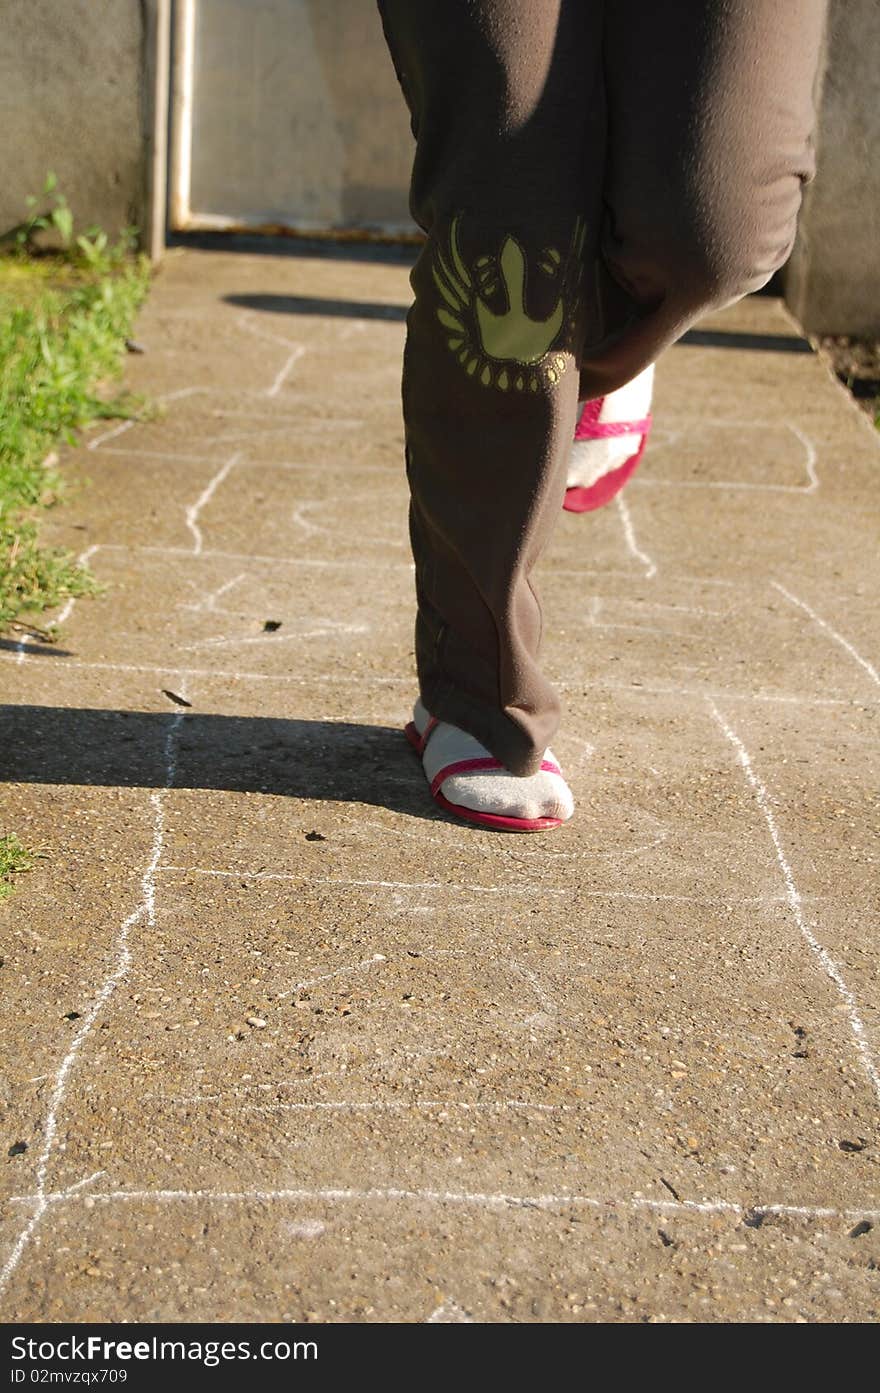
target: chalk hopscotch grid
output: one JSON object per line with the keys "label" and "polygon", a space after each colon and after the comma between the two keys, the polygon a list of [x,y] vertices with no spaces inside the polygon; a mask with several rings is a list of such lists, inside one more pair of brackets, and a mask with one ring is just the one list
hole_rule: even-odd
{"label": "chalk hopscotch grid", "polygon": [[[800,443],[804,451],[803,464],[807,482],[803,484],[774,484],[765,482],[757,483],[740,480],[676,480],[660,478],[644,471],[638,472],[630,482],[640,486],[686,489],[713,489],[809,495],[815,493],[821,485],[817,471],[817,452],[813,440],[800,426],[790,421],[782,422],[752,420],[748,422],[717,420],[707,423],[703,417],[689,417],[677,412],[677,419],[684,421],[690,420],[693,428],[716,430],[734,430],[740,437],[747,428],[764,433],[769,429],[783,429],[789,431]],[[686,435],[684,429],[672,430],[665,428],[656,432],[656,445],[665,447],[674,445]]]}
{"label": "chalk hopscotch grid", "polygon": [[[868,1210],[843,1210],[830,1206],[799,1206],[780,1203],[753,1205],[718,1199],[665,1201],[637,1195],[623,1198],[576,1195],[526,1195],[392,1188],[356,1190],[334,1188],[224,1191],[196,1190],[119,1190],[103,1192],[89,1188],[102,1176],[99,1171],[62,1191],[47,1191],[48,1165],[68,1079],[80,1049],[105,1003],[128,971],[133,956],[128,941],[131,929],[140,922],[155,923],[156,882],[164,843],[164,811],[162,791],[150,794],[154,813],[154,837],[151,857],[142,879],[142,900],[118,931],[116,968],[104,981],[57,1074],[50,1101],[44,1145],[37,1166],[37,1193],[14,1197],[14,1201],[33,1209],[0,1273],[0,1295],[5,1289],[42,1218],[57,1205],[79,1201],[92,1203],[135,1202],[195,1202],[232,1203],[253,1201],[316,1202],[415,1202],[495,1208],[551,1210],[563,1207],[580,1207],[747,1216],[751,1213],[784,1214],[811,1220],[834,1217],[865,1219]],[[787,899],[802,936],[846,1006],[850,1031],[875,1094],[880,1098],[880,1076],[854,997],[837,966],[816,939],[803,917],[803,904],[786,857],[766,789],[755,772],[750,754],[715,705],[708,704],[718,726],[734,748],[766,821],[786,887]],[[165,749],[166,767],[165,792],[173,786],[176,763],[176,739],[185,715],[182,711],[171,716]],[[506,1107],[515,1102],[528,1107],[522,1100],[506,1100]]]}
{"label": "chalk hopscotch grid", "polygon": [[[100,1011],[128,972],[132,957],[128,936],[139,923],[154,923],[157,875],[186,869],[160,865],[164,842],[164,793],[173,786],[176,761],[176,741],[185,713],[170,715],[165,748],[166,775],[164,789],[150,794],[154,831],[151,857],[142,876],[142,900],[120,927],[116,943],[116,966],[101,986],[56,1075],[47,1117],[44,1144],[36,1167],[37,1192],[13,1197],[13,1203],[32,1207],[32,1212],[0,1274],[0,1292],[6,1287],[39,1223],[52,1207],[62,1203],[177,1202],[239,1203],[248,1201],[397,1203],[403,1201],[483,1207],[553,1209],[566,1206],[712,1214],[785,1214],[806,1219],[880,1217],[880,1212],[782,1204],[746,1205],[724,1200],[655,1200],[638,1194],[622,1199],[580,1195],[525,1195],[394,1188],[355,1190],[345,1189],[212,1191],[208,1190],[119,1190],[103,1192],[91,1189],[104,1172],[97,1172],[58,1192],[47,1189],[48,1169],[62,1104],[76,1059]],[[812,934],[803,917],[804,898],[798,893],[770,805],[770,798],[743,743],[705,691],[693,690],[686,694],[707,698],[714,720],[734,748],[767,825],[786,888],[784,897],[811,952],[847,1006],[850,1029],[875,1092],[880,1092],[880,1077],[853,997],[838,968]],[[205,551],[198,515],[242,455],[229,458],[186,512],[186,523],[194,538],[193,550],[163,549],[192,556],[223,555]],[[618,510],[628,550],[649,580],[657,574],[657,563],[639,546],[629,509],[619,495]],[[875,669],[841,636],[804,604],[774,581],[774,585],[844,647],[880,686]],[[289,353],[264,395],[276,398],[304,349],[285,340]],[[807,492],[818,487],[812,443],[794,427],[807,449],[809,487],[790,491]],[[141,665],[79,664],[87,668],[167,672],[171,670]],[[88,448],[94,449],[128,431],[134,423],[126,422],[92,441]],[[499,1107],[530,1106],[520,1100],[499,1100]],[[61,614],[67,621],[75,603],[70,599]],[[475,887],[471,889],[506,893],[505,887]],[[192,388],[168,396],[181,396],[210,389]],[[84,565],[99,548],[97,544],[83,554]],[[205,874],[241,874],[195,868]],[[365,882],[385,886],[402,882]],[[435,888],[433,881],[417,888]],[[731,692],[718,693],[730,701]],[[284,559],[270,557],[275,565]]]}
{"label": "chalk hopscotch grid", "polygon": [[[289,558],[205,550],[197,517],[216,488],[240,459],[238,454],[225,462],[192,505],[184,505],[187,523],[193,531],[194,541],[192,548],[164,547],[139,547],[116,543],[94,543],[77,560],[85,567],[98,552],[145,553],[193,558],[200,561],[227,560],[264,564],[302,566],[319,568],[374,568],[374,563],[341,559]],[[563,692],[588,688],[616,691],[645,692],[663,695],[810,706],[850,706],[850,699],[779,692],[757,692],[646,682],[633,683],[615,682],[603,677],[575,682],[557,681],[556,686]],[[361,686],[362,678],[343,673],[330,677],[320,674],[302,678],[294,674],[222,668],[201,668],[186,664],[190,676],[295,685],[339,684]],[[152,674],[165,679],[179,664],[99,662],[71,658],[65,660],[65,667],[85,671],[105,671]],[[851,654],[880,688],[877,671],[842,635],[778,582],[770,583],[790,601],[806,611],[815,623]],[[603,597],[593,596],[586,606],[585,621],[590,627],[641,630],[650,626],[603,623],[598,617]],[[328,636],[331,632],[362,633],[362,626],[336,624],[289,636],[292,641]],[[647,603],[647,608],[696,613],[709,617],[715,613],[702,607]],[[257,644],[267,641],[259,635],[239,639],[211,640],[193,647],[215,647],[237,642]],[[409,689],[412,678],[372,676],[373,684]],[[0,653],[0,662],[23,663],[27,636],[21,637],[14,653]],[[57,625],[69,620],[77,601],[70,596],[58,616]],[[220,586],[217,596],[245,577],[242,573]],[[206,598],[202,605],[183,607],[212,610],[214,604]],[[597,572],[586,570],[565,573],[590,576]],[[400,563],[400,569],[411,573],[412,566]]]}

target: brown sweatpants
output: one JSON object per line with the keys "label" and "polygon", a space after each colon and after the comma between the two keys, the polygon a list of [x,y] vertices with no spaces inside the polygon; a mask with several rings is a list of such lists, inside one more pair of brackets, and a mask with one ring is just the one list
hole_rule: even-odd
{"label": "brown sweatpants", "polygon": [[763,286],[790,252],[803,181],[812,174],[812,90],[823,26],[824,0],[379,0],[384,29],[417,137],[410,208],[428,238],[411,276],[415,298],[408,319],[402,390],[417,589],[416,657],[422,699],[431,713],[470,732],[515,774],[533,773],[558,723],[559,701],[538,665],[542,610],[529,576],[561,511],[577,400],[602,396],[636,376],[700,316]]}

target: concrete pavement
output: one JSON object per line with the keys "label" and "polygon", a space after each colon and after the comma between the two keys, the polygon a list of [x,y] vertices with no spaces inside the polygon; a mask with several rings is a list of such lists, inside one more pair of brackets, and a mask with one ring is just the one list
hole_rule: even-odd
{"label": "concrete pavement", "polygon": [[412,702],[412,603],[398,383],[408,283],[403,263],[185,250],[170,255],[136,331],[148,354],[130,360],[129,385],[165,402],[161,417],[95,429],[66,465],[87,486],[54,517],[46,535],[84,555],[107,592],[64,607],[57,646],[9,639],[1,653],[7,824],[48,856],[2,908],[4,1201],[0,1216],[3,1320],[857,1321],[880,1315],[877,944],[878,480],[880,438],[802,342],[777,301],[759,296],[712,319],[659,365],[655,440],[621,501],[594,515],[564,516],[542,569],[548,669],[564,694],[566,721],[555,744],[580,806],[572,824],[543,838],[500,837],[440,819],[400,730]]}

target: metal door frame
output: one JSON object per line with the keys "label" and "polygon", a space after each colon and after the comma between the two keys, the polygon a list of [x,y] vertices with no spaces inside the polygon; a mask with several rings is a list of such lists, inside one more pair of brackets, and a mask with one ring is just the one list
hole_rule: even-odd
{"label": "metal door frame", "polygon": [[224,225],[224,220],[209,217],[193,219],[190,200],[191,188],[195,46],[196,0],[173,0],[173,10],[171,54],[171,105],[170,118],[171,140],[168,192],[169,230],[177,232]]}
{"label": "metal door frame", "polygon": [[161,260],[166,242],[170,47],[171,31],[171,0],[143,0],[144,40],[144,70],[143,75],[145,106],[144,226],[141,231],[141,247],[154,263]]}
{"label": "metal door frame", "polygon": [[293,236],[337,240],[341,238],[382,243],[421,243],[422,235],[411,225],[382,229],[348,229],[249,224],[226,214],[194,213],[191,201],[196,25],[199,0],[144,0],[146,21],[147,83],[152,141],[148,162],[147,228],[143,242],[154,262],[161,258],[167,234],[206,231]]}

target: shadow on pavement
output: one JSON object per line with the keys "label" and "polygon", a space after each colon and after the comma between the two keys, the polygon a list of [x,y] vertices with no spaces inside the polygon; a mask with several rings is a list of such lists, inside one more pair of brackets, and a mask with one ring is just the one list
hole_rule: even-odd
{"label": "shadow on pavement", "polygon": [[812,354],[814,351],[807,339],[794,335],[779,335],[731,331],[691,329],[678,341],[681,346],[692,347],[714,347],[803,354]]}
{"label": "shadow on pavement", "polygon": [[[405,322],[408,310],[407,305],[353,301],[332,298],[264,293],[241,293],[222,296],[224,303],[264,313],[349,318]],[[807,340],[796,335],[772,334],[694,328],[685,333],[677,344],[687,347],[704,347],[803,354],[810,354],[814,351]]]}
{"label": "shadow on pavement", "polygon": [[172,732],[175,764],[172,787],[261,793],[290,798],[371,804],[417,817],[438,820],[418,763],[398,728],[342,722],[186,713],[174,728],[176,711],[157,713],[19,705],[4,707],[0,713],[0,777],[10,782],[62,785],[159,788],[167,786],[169,737]]}
{"label": "shadow on pavement", "polygon": [[227,254],[260,255],[275,257],[282,256],[300,260],[305,259],[385,265],[413,265],[425,240],[417,230],[409,239],[374,239],[359,237],[312,237],[297,234],[275,235],[267,231],[204,231],[173,233],[168,236],[166,244],[169,248],[182,248]]}
{"label": "shadow on pavement", "polygon": [[25,655],[34,656],[64,657],[72,656],[71,652],[45,643],[30,642],[13,639],[0,639],[0,651],[24,652]]}
{"label": "shadow on pavement", "polygon": [[230,294],[222,297],[225,303],[258,311],[279,314],[310,315],[405,322],[408,309],[406,305],[351,301],[329,298],[268,294]]}

